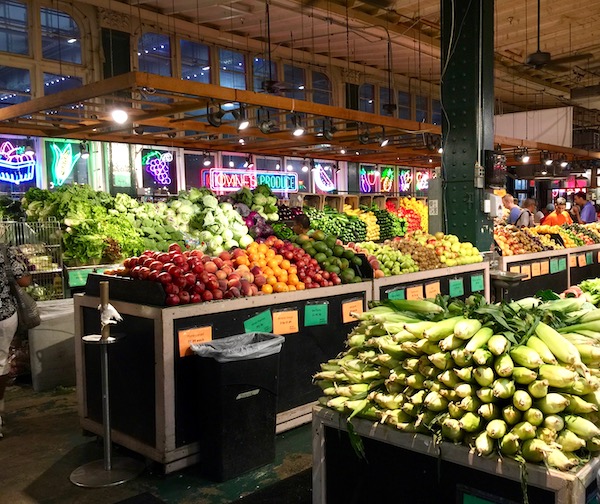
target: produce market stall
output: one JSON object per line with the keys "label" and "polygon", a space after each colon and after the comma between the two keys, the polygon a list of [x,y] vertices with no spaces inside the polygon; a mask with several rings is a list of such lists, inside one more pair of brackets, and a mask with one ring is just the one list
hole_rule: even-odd
{"label": "produce market stall", "polygon": [[574,249],[569,249],[569,263],[570,285],[575,285],[580,283],[585,280],[600,277],[600,245],[586,245],[588,246],[578,247]]}
{"label": "produce market stall", "polygon": [[489,301],[490,291],[489,262],[478,263],[416,272],[375,279],[373,283],[373,300],[394,299],[408,299],[433,298],[438,294],[442,294],[463,299],[474,293],[480,293]]}
{"label": "produce market stall", "polygon": [[80,422],[83,428],[97,434],[102,432],[101,411],[100,362],[98,349],[81,344],[81,336],[99,333],[99,280],[109,280],[111,303],[123,317],[123,321],[114,327],[112,335],[124,335],[119,344],[111,346],[110,365],[113,441],[164,465],[165,471],[170,472],[200,461],[197,414],[200,408],[209,407],[197,393],[199,386],[196,370],[196,358],[189,349],[189,344],[253,331],[270,332],[284,335],[286,339],[280,358],[277,430],[282,431],[310,421],[311,406],[320,393],[312,383],[312,375],[320,362],[341,351],[347,334],[357,323],[350,313],[364,311],[371,296],[372,283],[365,282],[326,288],[171,307],[154,306],[165,300],[160,284],[92,274],[88,278],[86,293],[75,295],[75,329],[77,384]]}
{"label": "produce market stall", "polygon": [[[405,501],[426,504],[436,504],[443,502],[477,503],[481,502],[512,503],[523,502],[520,464],[506,457],[480,457],[465,446],[444,442],[436,443],[431,436],[401,432],[392,427],[357,418],[352,420],[354,432],[362,438],[366,458],[359,458],[354,452],[348,436],[346,421],[340,414],[327,408],[315,407],[313,411],[313,502],[318,503],[369,500],[376,494],[378,499],[394,499],[401,493]],[[532,464],[527,464],[527,491],[530,504],[584,504],[592,502],[597,492],[596,473],[600,466],[600,458],[594,457],[575,473],[567,473]]]}

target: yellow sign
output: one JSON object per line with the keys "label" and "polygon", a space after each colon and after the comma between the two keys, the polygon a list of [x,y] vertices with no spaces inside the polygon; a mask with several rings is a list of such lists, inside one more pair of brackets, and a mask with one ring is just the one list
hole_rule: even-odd
{"label": "yellow sign", "polygon": [[193,355],[193,351],[191,349],[191,344],[200,344],[212,341],[212,326],[206,326],[202,327],[199,327],[188,329],[178,331],[179,347],[179,353],[180,357]]}
{"label": "yellow sign", "polygon": [[520,273],[521,271],[521,270],[520,266],[510,266],[509,271],[515,273]]}
{"label": "yellow sign", "polygon": [[570,255],[569,258],[569,263],[570,267],[576,267],[577,265],[577,257],[573,255]]}
{"label": "yellow sign", "polygon": [[581,254],[577,256],[577,263],[579,267],[587,266],[586,265],[586,258],[585,254]]}
{"label": "yellow sign", "polygon": [[406,299],[409,300],[414,300],[423,299],[423,287],[424,286],[420,285],[418,286],[408,287],[406,290]]}
{"label": "yellow sign", "polygon": [[277,311],[272,313],[273,321],[273,333],[280,335],[299,333],[298,310],[286,310],[284,311]]}
{"label": "yellow sign", "polygon": [[523,281],[528,280],[531,278],[531,270],[530,265],[522,265],[521,268],[521,273],[527,276],[524,277],[526,278],[523,278]]}

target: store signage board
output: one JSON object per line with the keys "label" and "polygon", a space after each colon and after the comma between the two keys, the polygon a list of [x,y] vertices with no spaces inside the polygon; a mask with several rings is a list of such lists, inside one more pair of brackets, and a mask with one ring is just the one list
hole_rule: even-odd
{"label": "store signage board", "polygon": [[428,298],[435,298],[437,295],[441,293],[440,287],[440,283],[441,282],[437,281],[435,282],[426,284],[425,287],[425,297]]}
{"label": "store signage board", "polygon": [[567,269],[566,258],[560,258],[558,261],[558,271],[563,271]]}
{"label": "store signage board", "polygon": [[202,327],[197,327],[178,331],[179,349],[179,353],[180,357],[190,356],[194,353],[191,348],[191,344],[201,344],[212,341],[212,326],[204,326]]}
{"label": "store signage board", "polygon": [[550,268],[549,261],[542,261],[540,264],[540,273],[541,275],[545,275],[549,274],[550,270]]}
{"label": "store signage board", "polygon": [[471,291],[474,292],[479,292],[484,290],[484,279],[483,275],[475,275],[471,277]]}
{"label": "store signage board", "polygon": [[541,268],[540,263],[532,263],[531,266],[531,277],[540,276],[541,270]]}
{"label": "store signage board", "polygon": [[25,152],[25,147],[17,147],[8,141],[4,141],[0,146],[0,182],[7,182],[18,186],[20,183],[32,181],[35,177],[35,152]]}
{"label": "store signage board", "polygon": [[209,170],[209,188],[216,192],[235,192],[245,187],[253,189],[262,184],[266,185],[275,193],[294,193],[298,192],[298,175],[294,172],[265,171],[257,170],[245,170],[221,168],[213,168]]}
{"label": "store signage board", "polygon": [[577,256],[577,265],[580,267],[586,266],[586,256],[585,254],[581,254]]}
{"label": "store signage board", "polygon": [[532,279],[531,278],[531,269],[530,265],[523,265],[521,268],[521,274],[526,275],[522,280],[524,281]]}
{"label": "store signage board", "polygon": [[574,268],[575,267],[577,266],[577,256],[573,255],[570,255],[569,258],[569,266]]}
{"label": "store signage board", "polygon": [[358,299],[345,302],[342,305],[342,321],[344,324],[357,321],[357,319],[350,314],[355,313],[359,314],[363,313],[363,299]]}
{"label": "store signage board", "polygon": [[252,317],[244,322],[244,328],[245,332],[260,332],[271,333],[273,329],[273,321],[270,309],[265,311]]}
{"label": "store signage board", "polygon": [[557,273],[559,270],[559,260],[557,259],[551,259],[550,262],[550,273],[553,274]]}
{"label": "store signage board", "polygon": [[298,333],[299,331],[298,311],[294,309],[295,310],[289,310],[275,311],[272,316],[273,322],[273,334],[282,335]]}
{"label": "store signage board", "polygon": [[462,277],[457,279],[453,279],[449,280],[449,295],[452,297],[459,297],[464,295],[464,285]]}
{"label": "store signage board", "polygon": [[423,287],[424,286],[420,285],[418,286],[408,287],[406,290],[406,299],[409,300],[414,300],[423,299]]}
{"label": "store signage board", "polygon": [[404,300],[405,298],[405,290],[403,289],[396,289],[394,290],[386,291],[386,292],[388,299],[393,300]]}
{"label": "store signage board", "polygon": [[586,265],[590,265],[593,264],[593,254],[592,252],[588,252],[585,254],[586,260]]}
{"label": "store signage board", "polygon": [[308,304],[305,306],[304,319],[304,323],[305,327],[308,327],[328,324],[328,303],[319,303],[317,304]]}

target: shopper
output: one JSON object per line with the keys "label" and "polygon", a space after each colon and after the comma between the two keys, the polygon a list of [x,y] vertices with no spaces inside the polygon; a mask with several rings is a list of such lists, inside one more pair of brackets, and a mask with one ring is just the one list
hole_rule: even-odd
{"label": "shopper", "polygon": [[521,227],[533,227],[535,224],[536,200],[532,198],[527,198],[524,202],[521,208],[521,212],[515,224],[516,226]]}
{"label": "shopper", "polygon": [[545,224],[545,220],[549,214],[555,210],[555,208],[554,204],[550,203],[543,209],[542,210],[543,216],[540,221],[540,224]]}
{"label": "shopper", "polygon": [[544,221],[544,225],[553,225],[572,224],[573,222],[571,217],[566,210],[566,200],[562,197],[558,197],[555,202],[555,210],[548,215]]}
{"label": "shopper", "polygon": [[14,298],[11,293],[9,281],[7,273],[9,267],[12,271],[13,275],[20,286],[25,287],[31,283],[31,276],[27,269],[25,259],[18,248],[4,245],[0,245],[0,438],[3,438],[2,429],[2,415],[4,411],[4,394],[10,378],[9,373],[9,365],[8,361],[10,345],[16,333],[18,322]]}
{"label": "shopper", "polygon": [[521,213],[521,210],[518,205],[515,204],[513,196],[509,194],[505,194],[502,198],[502,202],[505,208],[509,210],[509,214],[507,218],[507,224],[515,224]]}
{"label": "shopper", "polygon": [[293,225],[292,230],[298,235],[307,233],[310,228],[310,219],[304,214],[299,214],[295,216]]}
{"label": "shopper", "polygon": [[582,191],[575,194],[574,199],[575,204],[573,208],[573,220],[580,224],[584,224],[598,221],[597,220],[597,214],[595,210],[594,204],[590,201],[586,201],[586,194]]}

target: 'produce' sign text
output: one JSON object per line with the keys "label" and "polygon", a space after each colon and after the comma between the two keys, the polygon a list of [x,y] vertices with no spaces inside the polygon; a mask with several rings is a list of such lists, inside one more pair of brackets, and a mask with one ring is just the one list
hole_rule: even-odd
{"label": "'produce' sign text", "polygon": [[233,192],[245,187],[253,189],[258,185],[263,184],[267,185],[274,193],[291,193],[298,192],[298,176],[296,173],[261,171],[245,171],[233,169],[214,168],[209,170],[209,188],[216,192]]}

